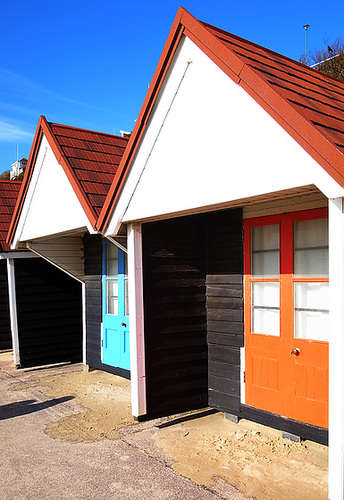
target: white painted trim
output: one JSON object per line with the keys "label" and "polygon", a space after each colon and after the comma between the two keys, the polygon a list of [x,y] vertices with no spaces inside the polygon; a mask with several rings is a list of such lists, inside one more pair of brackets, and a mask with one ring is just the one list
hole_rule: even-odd
{"label": "white painted trim", "polygon": [[31,251],[13,251],[11,252],[4,252],[0,254],[0,260],[3,259],[12,259],[31,258],[35,258],[39,257],[36,255]]}
{"label": "white painted trim", "polygon": [[[104,234],[105,234],[106,238],[108,234],[117,234],[124,216],[128,208],[138,186],[147,164],[153,152],[170,111],[185,78],[186,74],[192,63],[192,60],[189,56],[183,63],[183,68],[175,83],[175,86],[173,90],[172,96],[169,96],[169,102],[164,111],[164,115],[148,151],[141,170],[139,171],[137,177],[133,174],[129,175],[130,186],[127,197],[125,195],[119,199]],[[126,184],[128,180],[126,179]]]}
{"label": "white painted trim", "polygon": [[343,364],[344,354],[344,317],[343,313],[344,295],[344,227],[343,198],[329,199],[329,272],[330,306],[329,312],[330,318],[329,363],[329,479],[328,488],[330,500],[343,500],[344,496],[344,368]]}
{"label": "white painted trim", "polygon": [[83,327],[82,340],[82,354],[83,364],[86,365],[86,313],[86,284],[82,282],[82,323]]}
{"label": "white painted trim", "polygon": [[17,317],[16,296],[15,276],[14,259],[7,259],[7,271],[9,298],[10,319],[12,340],[12,344],[14,363],[16,366],[20,366],[19,342],[18,329]]}
{"label": "white painted trim", "polygon": [[245,347],[241,347],[240,350],[240,400],[243,405],[246,403],[245,381]]}
{"label": "white painted trim", "polygon": [[146,405],[146,389],[145,356],[144,321],[143,296],[142,250],[142,237],[141,224],[130,224],[128,227],[128,268],[129,290],[130,332],[130,351],[131,373],[131,390],[132,412],[135,417],[146,414],[147,410]]}
{"label": "white painted trim", "polygon": [[124,246],[120,244],[117,240],[112,237],[108,235],[107,237],[106,235],[106,239],[110,241],[110,242],[116,246],[125,253],[127,254],[128,253],[128,249]]}

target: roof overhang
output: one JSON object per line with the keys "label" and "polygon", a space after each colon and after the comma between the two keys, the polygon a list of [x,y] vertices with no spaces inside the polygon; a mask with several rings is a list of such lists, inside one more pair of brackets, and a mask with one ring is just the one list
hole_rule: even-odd
{"label": "roof overhang", "polygon": [[114,209],[124,185],[136,152],[141,142],[160,90],[181,38],[184,35],[189,38],[221,69],[237,84],[241,86],[276,122],[283,127],[292,138],[342,187],[344,186],[344,156],[310,123],[305,119],[281,96],[219,39],[211,33],[205,24],[199,21],[183,8],[179,8],[142,107],[134,129],[95,227],[101,232],[105,233]]}

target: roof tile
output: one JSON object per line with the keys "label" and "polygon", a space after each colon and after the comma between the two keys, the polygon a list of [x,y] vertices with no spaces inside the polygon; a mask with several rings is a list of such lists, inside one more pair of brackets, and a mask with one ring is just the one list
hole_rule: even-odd
{"label": "roof tile", "polygon": [[6,239],[10,224],[12,216],[19,193],[21,185],[21,182],[17,181],[0,180],[0,251],[4,252],[10,250],[10,246],[6,243]]}
{"label": "roof tile", "polygon": [[65,126],[53,123],[49,123],[50,128],[54,137],[73,173],[85,195],[91,208],[98,216],[110,187],[129,139],[113,135]]}

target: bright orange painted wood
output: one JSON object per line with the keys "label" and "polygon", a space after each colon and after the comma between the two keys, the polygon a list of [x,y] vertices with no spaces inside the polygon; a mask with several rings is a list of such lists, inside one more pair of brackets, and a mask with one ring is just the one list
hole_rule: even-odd
{"label": "bright orange painted wood", "polygon": [[[244,225],[244,275],[245,294],[244,298],[245,342],[245,360],[246,404],[299,421],[327,428],[328,424],[328,342],[294,338],[294,302],[293,291],[295,282],[328,282],[328,278],[296,278],[293,274],[293,222],[300,220],[309,220],[327,217],[327,209],[312,210],[245,220]],[[280,228],[280,274],[278,278],[263,278],[251,276],[250,229],[256,226],[274,224],[278,223]],[[252,333],[251,322],[251,282],[278,282],[280,286],[280,337]],[[292,355],[291,351],[296,348],[300,350],[299,356]]]}

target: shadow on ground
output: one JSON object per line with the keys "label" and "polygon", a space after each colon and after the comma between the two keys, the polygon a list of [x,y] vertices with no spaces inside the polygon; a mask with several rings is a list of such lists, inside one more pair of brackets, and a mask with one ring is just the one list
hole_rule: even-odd
{"label": "shadow on ground", "polygon": [[0,420],[4,420],[40,411],[50,408],[75,398],[71,396],[63,396],[65,397],[55,398],[42,402],[33,399],[20,401],[7,404],[0,406]]}

